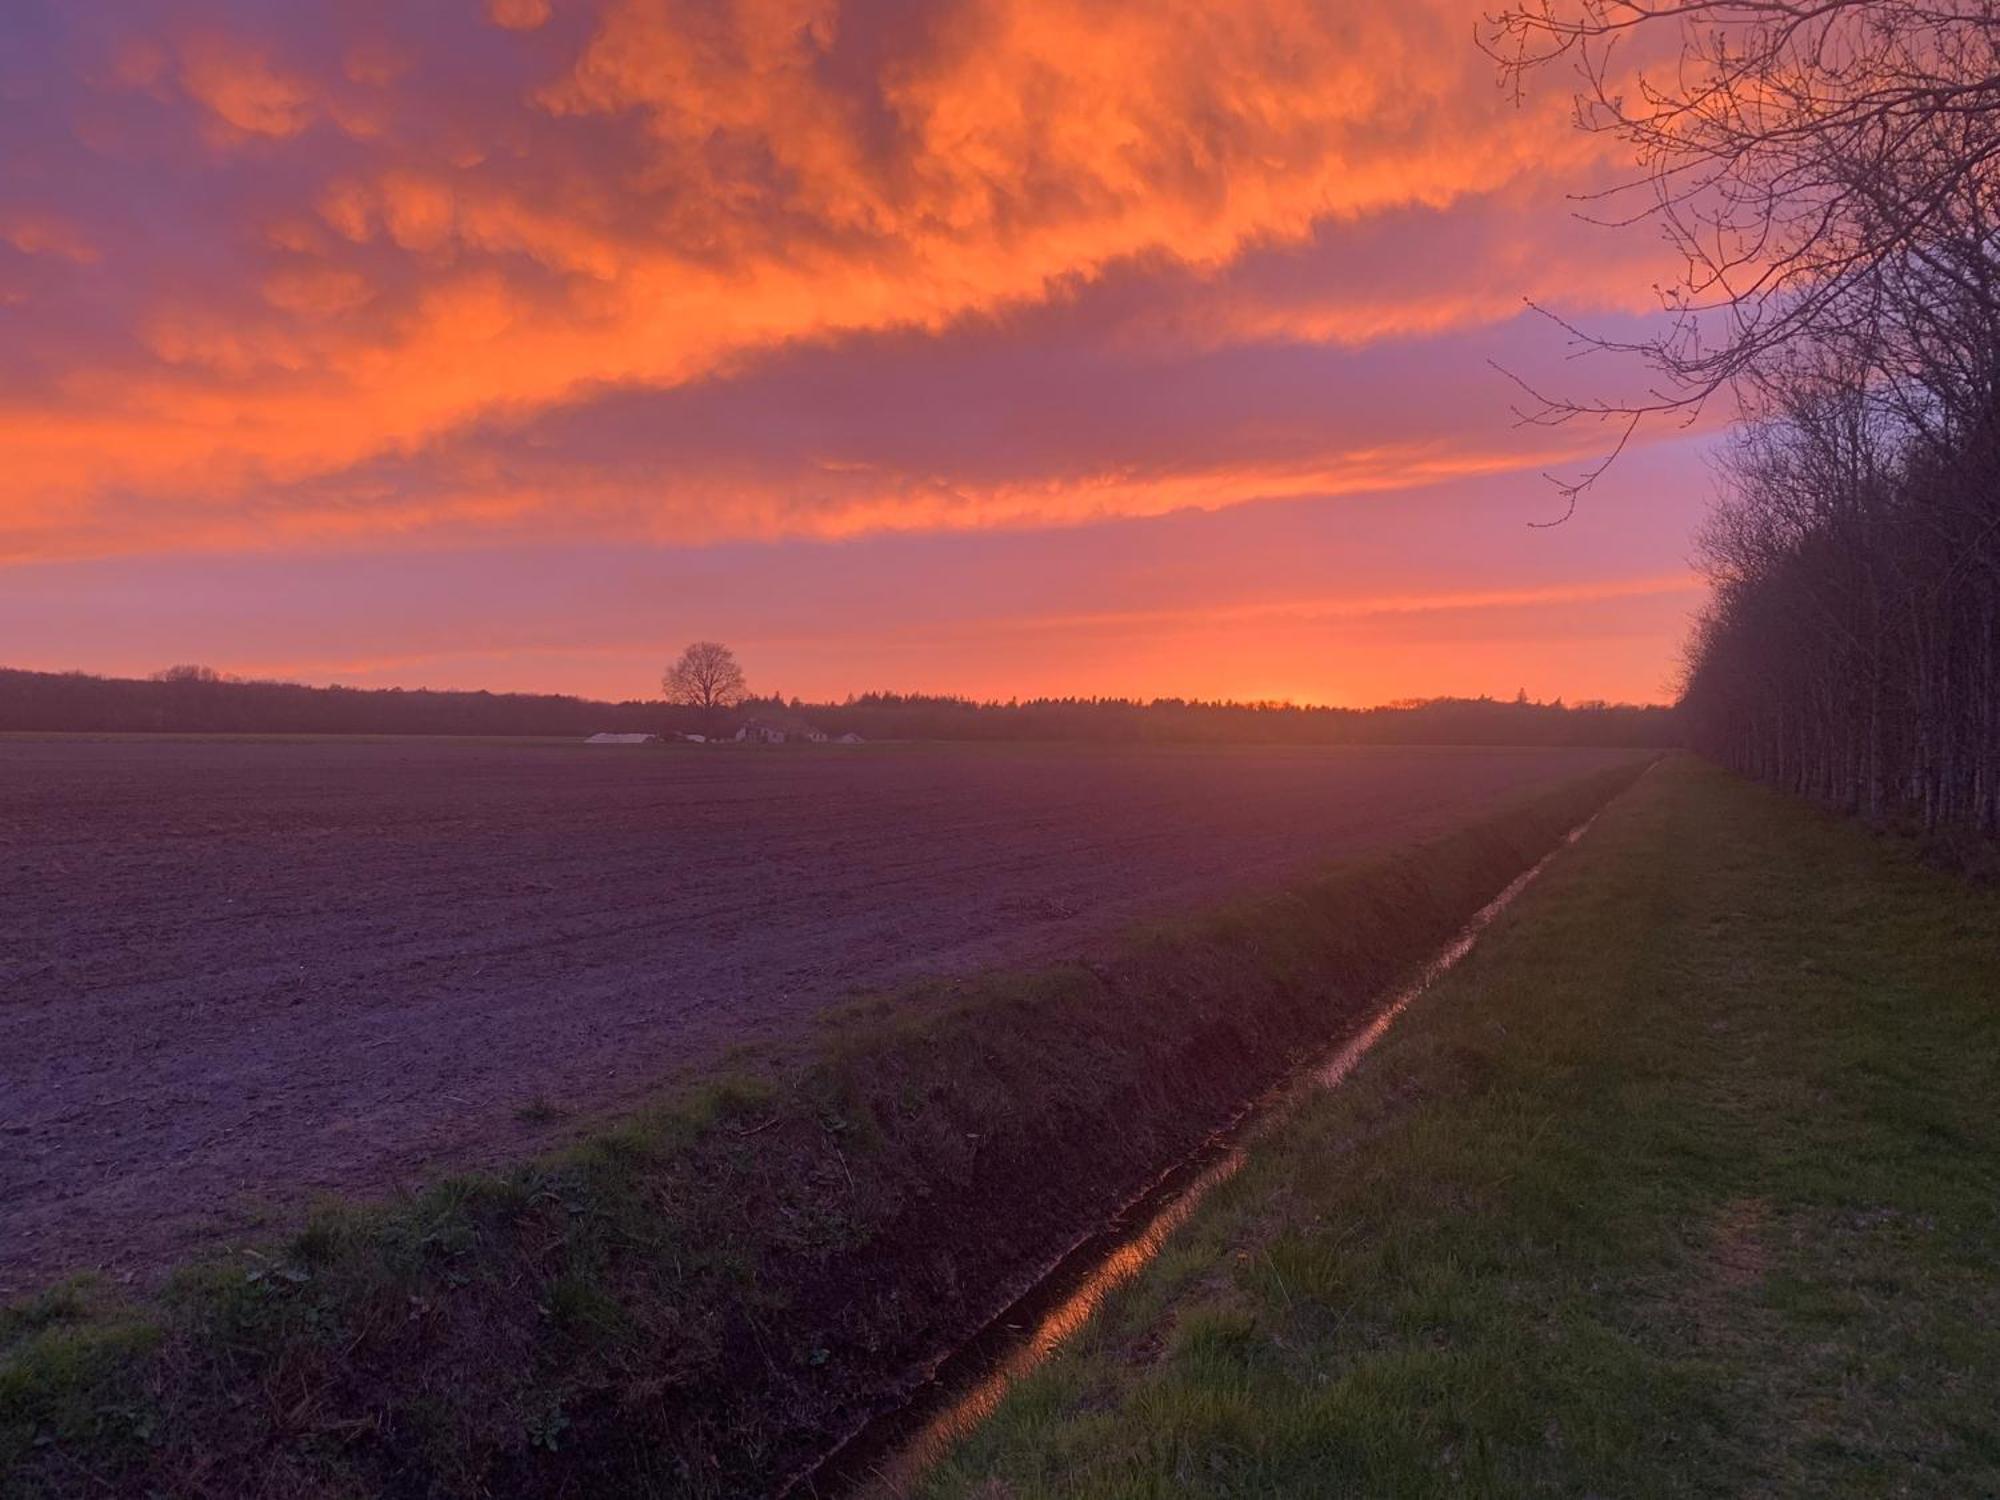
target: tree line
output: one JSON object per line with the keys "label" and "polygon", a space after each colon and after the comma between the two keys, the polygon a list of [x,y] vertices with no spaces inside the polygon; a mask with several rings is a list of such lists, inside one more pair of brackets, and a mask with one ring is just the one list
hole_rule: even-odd
{"label": "tree line", "polygon": [[854,732],[866,738],[1028,740],[1088,740],[1117,742],[1312,744],[1442,744],[1660,748],[1680,743],[1674,711],[1659,705],[1536,703],[1526,699],[1438,698],[1362,709],[1168,698],[1042,698],[1005,702],[977,702],[955,697],[869,693],[838,705],[802,706],[807,715],[830,733]]}
{"label": "tree line", "polygon": [[1164,699],[1061,698],[989,703],[948,696],[867,693],[833,704],[746,696],[719,723],[714,708],[655,700],[598,701],[558,695],[336,687],[228,679],[198,668],[176,668],[146,680],[0,669],[0,731],[312,734],[403,734],[578,737],[596,732],[711,733],[776,709],[804,718],[831,735],[853,732],[868,740],[895,739],[1308,744],[1423,744],[1660,747],[1679,743],[1674,712],[1662,706],[1449,698],[1362,709]]}
{"label": "tree line", "polygon": [[1730,461],[1730,489],[1701,540],[1714,594],[1690,645],[1684,707],[1693,744],[1742,772],[1856,813],[1915,821],[1925,829],[2000,834],[2000,452],[1992,410],[1942,442],[1918,438],[1878,415],[1865,388],[1838,386],[1803,396],[1785,418],[1770,418],[1743,435]]}
{"label": "tree line", "polygon": [[97,733],[386,734],[565,736],[603,731],[659,732],[666,727],[662,704],[635,701],[604,704],[572,696],[456,691],[314,687],[286,682],[232,680],[204,667],[177,667],[144,679],[0,669],[0,730]]}
{"label": "tree line", "polygon": [[[1650,224],[1684,264],[1647,335],[1619,342],[1569,330],[1585,352],[1636,355],[1655,376],[1643,399],[1594,401],[1536,395],[1529,420],[1605,419],[1621,445],[1650,417],[1698,418],[1712,400],[1732,408],[1721,498],[1698,543],[1713,595],[1688,644],[1683,712],[1692,745],[1739,771],[1848,810],[1946,832],[2000,833],[2000,7],[1982,0],[1527,0],[1490,18],[1486,39],[1516,84],[1558,59],[1575,65],[1578,123],[1628,144],[1641,171],[1589,209],[1596,219]],[[1573,500],[1601,468],[1568,486]]]}

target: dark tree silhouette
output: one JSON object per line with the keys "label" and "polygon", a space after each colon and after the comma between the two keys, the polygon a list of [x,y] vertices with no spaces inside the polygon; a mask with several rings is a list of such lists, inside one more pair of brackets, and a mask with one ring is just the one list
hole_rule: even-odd
{"label": "dark tree silhouette", "polygon": [[679,659],[663,674],[662,687],[669,702],[695,709],[710,715],[737,706],[747,694],[747,679],[733,654],[725,645],[710,641],[697,641],[687,647]]}
{"label": "dark tree silhouette", "polygon": [[1872,816],[1909,816],[1931,831],[2000,833],[2000,9],[1989,0],[1533,0],[1490,18],[1486,40],[1516,82],[1557,59],[1577,67],[1579,123],[1627,141],[1641,167],[1639,209],[1683,254],[1686,273],[1666,295],[1666,331],[1643,343],[1583,342],[1643,356],[1663,378],[1648,400],[1622,404],[1543,397],[1528,419],[1621,418],[1625,437],[1649,413],[1692,414],[1726,390],[1743,418],[1727,461],[1724,495],[1700,541],[1714,596],[1690,643],[1683,715],[1694,743],[1724,762],[1797,792]]}
{"label": "dark tree silhouette", "polygon": [[[1597,400],[1535,390],[1524,418],[1542,424],[1593,416],[1618,424],[1617,450],[1648,415],[1694,416],[1719,393],[1740,398],[1749,417],[1790,410],[1799,367],[1838,365],[1892,403],[1912,430],[1949,448],[1992,407],[1990,351],[2000,344],[2000,300],[1993,245],[1996,173],[2000,173],[2000,13],[1989,0],[1530,0],[1489,15],[1482,39],[1517,89],[1552,63],[1574,67],[1578,124],[1624,141],[1635,155],[1636,177],[1594,204],[1591,216],[1627,224],[1642,219],[1662,233],[1683,259],[1678,283],[1663,289],[1665,328],[1637,342],[1600,338],[1564,324],[1585,348],[1639,355],[1660,377],[1638,400]],[[1602,472],[1601,464],[1566,486],[1571,496]]]}
{"label": "dark tree silhouette", "polygon": [[1689,647],[1684,716],[1697,747],[1746,773],[1866,816],[1907,817],[1931,832],[2000,834],[2000,434],[1995,420],[1963,433],[1948,450],[1912,437],[1860,382],[1800,383],[1789,407],[1744,430],[1728,462],[1728,487],[1700,542],[1715,594]]}

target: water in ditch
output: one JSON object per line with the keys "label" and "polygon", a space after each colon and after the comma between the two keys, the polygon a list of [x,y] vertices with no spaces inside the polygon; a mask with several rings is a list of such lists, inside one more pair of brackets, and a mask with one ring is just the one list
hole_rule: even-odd
{"label": "water in ditch", "polygon": [[1594,818],[1569,831],[1561,845],[1516,878],[1476,914],[1411,982],[1391,994],[1363,1028],[1325,1056],[1245,1106],[1237,1116],[1066,1255],[1002,1313],[939,1363],[904,1405],[870,1421],[783,1490],[783,1496],[904,1495],[960,1440],[975,1430],[1016,1384],[1044,1363],[1088,1322],[1108,1295],[1140,1272],[1214,1189],[1238,1173],[1255,1136],[1287,1118],[1312,1092],[1338,1086],[1412,1001],[1465,958],[1486,928],[1538,876],[1560,849],[1578,841]]}

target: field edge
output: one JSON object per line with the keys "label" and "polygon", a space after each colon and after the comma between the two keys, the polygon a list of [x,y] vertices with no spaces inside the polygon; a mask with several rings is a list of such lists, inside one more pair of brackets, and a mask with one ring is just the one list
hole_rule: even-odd
{"label": "field edge", "polygon": [[1172,1494],[1980,1494],[2000,1492],[2000,1178],[1990,1084],[2000,1065],[2000,896],[1923,867],[1917,848],[1681,757],[1621,802],[1500,921],[1470,960],[1421,999],[1339,1092],[1321,1097],[1269,1138],[1074,1344],[1030,1378],[915,1491],[936,1500],[1134,1500]]}
{"label": "field edge", "polygon": [[771,1484],[908,1386],[928,1361],[991,1314],[1104,1213],[1198,1141],[1297,1055],[1357,1021],[1370,998],[1441,945],[1478,907],[1641,771],[1637,762],[1577,779],[1412,850],[1345,864],[1289,891],[1137,935],[1101,962],[932,983],[853,1006],[814,1062],[794,1074],[713,1079],[557,1155],[503,1173],[461,1177],[391,1206],[328,1208],[291,1240],[184,1269],[159,1299],[133,1305],[90,1285],[70,1285],[0,1313],[0,1489],[29,1496],[158,1489],[186,1496],[622,1492],[741,1495]]}

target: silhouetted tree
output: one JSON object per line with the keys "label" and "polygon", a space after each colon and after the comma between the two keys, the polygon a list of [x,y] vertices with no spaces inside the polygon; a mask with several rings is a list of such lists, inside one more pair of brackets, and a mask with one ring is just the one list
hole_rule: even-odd
{"label": "silhouetted tree", "polygon": [[710,641],[697,641],[687,647],[681,656],[663,675],[662,688],[669,702],[692,708],[710,718],[739,704],[747,695],[747,679],[733,654],[725,645]]}
{"label": "silhouetted tree", "polygon": [[1606,196],[1605,218],[1648,221],[1681,255],[1683,272],[1664,292],[1664,328],[1635,342],[1573,332],[1586,346],[1641,355],[1662,378],[1640,399],[1589,400],[1537,391],[1529,420],[1558,423],[1583,414],[1621,422],[1620,444],[1649,413],[1693,415],[1718,392],[1741,398],[1750,417],[1790,409],[1797,372],[1839,365],[1897,411],[1912,435],[1950,448],[1992,408],[1992,350],[2000,346],[2000,283],[1994,253],[1995,193],[2000,177],[2000,13],[1989,0],[1530,0],[1489,16],[1483,40],[1519,88],[1531,73],[1559,61],[1575,66],[1578,123],[1627,143],[1640,173]]}
{"label": "silhouetted tree", "polygon": [[1885,415],[1865,384],[1800,385],[1790,406],[1746,429],[1728,460],[1728,489],[1700,540],[1714,595],[1689,646],[1684,713],[1695,745],[1727,764],[1798,793],[1872,816],[1907,815],[1929,830],[2000,833],[2000,519],[2000,423],[1990,422],[1943,451]]}
{"label": "silhouetted tree", "polygon": [[1667,293],[1665,331],[1637,343],[1583,337],[1588,345],[1642,355],[1664,379],[1644,401],[1591,403],[1546,396],[1531,420],[1622,416],[1625,437],[1647,413],[1691,413],[1726,390],[1742,419],[1725,467],[1725,491],[1699,543],[1713,596],[1688,645],[1683,719],[1696,746],[1746,773],[1868,816],[1909,815],[1930,830],[2000,833],[2000,6],[1982,0],[1527,0],[1490,18],[1486,40],[1516,80],[1560,58],[1577,65],[1579,123],[1630,144],[1641,167],[1642,211],[1684,256],[1684,275]]}

